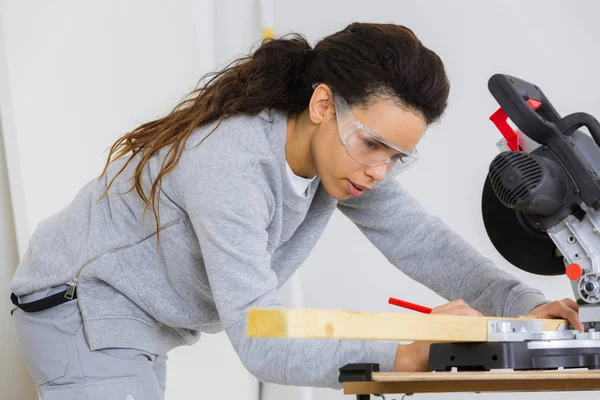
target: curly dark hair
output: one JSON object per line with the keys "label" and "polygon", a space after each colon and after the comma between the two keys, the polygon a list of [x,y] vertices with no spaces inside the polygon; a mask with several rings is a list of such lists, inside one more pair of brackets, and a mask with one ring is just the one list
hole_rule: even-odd
{"label": "curly dark hair", "polygon": [[[192,92],[165,117],[143,124],[120,138],[111,147],[102,177],[111,162],[123,157],[129,158],[122,168],[111,180],[104,194],[105,196],[116,178],[135,158],[137,163],[133,186],[146,205],[146,209],[151,206],[159,228],[159,218],[156,207],[158,193],[162,177],[175,169],[189,136],[198,126],[240,114],[255,114],[265,109],[279,110],[294,117],[306,110],[312,95],[314,83],[327,83],[351,105],[366,106],[375,96],[386,95],[409,109],[420,112],[428,124],[438,120],[446,108],[450,85],[442,62],[436,53],[425,47],[411,30],[403,26],[390,24],[352,23],[342,30],[318,41],[313,48],[301,34],[291,34],[275,39],[264,40],[252,54],[238,59],[222,70],[208,74],[201,80],[202,84]],[[151,157],[165,146],[171,146],[148,196],[143,192],[141,182],[143,168]]]}

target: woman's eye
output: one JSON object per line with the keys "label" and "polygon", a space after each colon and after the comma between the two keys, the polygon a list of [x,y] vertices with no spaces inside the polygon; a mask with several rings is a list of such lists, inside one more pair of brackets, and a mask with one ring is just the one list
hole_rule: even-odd
{"label": "woman's eye", "polygon": [[366,146],[370,149],[372,149],[374,150],[379,148],[380,146],[376,142],[369,140],[365,139],[364,141]]}
{"label": "woman's eye", "polygon": [[392,156],[391,159],[393,162],[402,163],[404,162],[404,157],[405,159],[406,155],[407,154],[399,153]]}

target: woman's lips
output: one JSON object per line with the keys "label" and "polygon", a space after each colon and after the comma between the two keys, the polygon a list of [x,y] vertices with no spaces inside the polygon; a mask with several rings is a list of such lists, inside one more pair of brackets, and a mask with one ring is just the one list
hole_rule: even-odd
{"label": "woman's lips", "polygon": [[347,184],[348,190],[353,196],[359,196],[363,194],[365,190],[365,189],[356,185],[349,180],[347,180]]}

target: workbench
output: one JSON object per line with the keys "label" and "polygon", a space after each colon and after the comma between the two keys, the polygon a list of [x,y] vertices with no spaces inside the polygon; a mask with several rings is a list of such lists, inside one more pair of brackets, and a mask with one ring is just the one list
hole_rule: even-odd
{"label": "workbench", "polygon": [[378,364],[350,364],[340,369],[340,379],[343,383],[343,394],[356,395],[356,400],[368,400],[373,395],[431,393],[468,392],[480,393],[485,392],[537,392],[560,391],[581,391],[600,390],[600,370],[557,370],[535,371],[475,371],[445,372],[408,372],[400,373],[378,372]]}

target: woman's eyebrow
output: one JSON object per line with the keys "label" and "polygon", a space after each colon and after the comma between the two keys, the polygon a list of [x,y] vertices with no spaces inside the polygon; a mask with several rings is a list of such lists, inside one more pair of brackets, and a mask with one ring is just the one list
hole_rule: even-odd
{"label": "woman's eyebrow", "polygon": [[383,142],[380,142],[382,146],[383,146],[385,150],[392,150],[397,154],[407,155],[404,151],[394,148],[390,146]]}
{"label": "woman's eyebrow", "polygon": [[387,144],[386,143],[386,139],[385,139],[381,136],[375,132],[371,129],[369,130],[371,131],[370,134],[380,141],[378,142],[386,149],[392,149],[398,151],[389,145]]}

